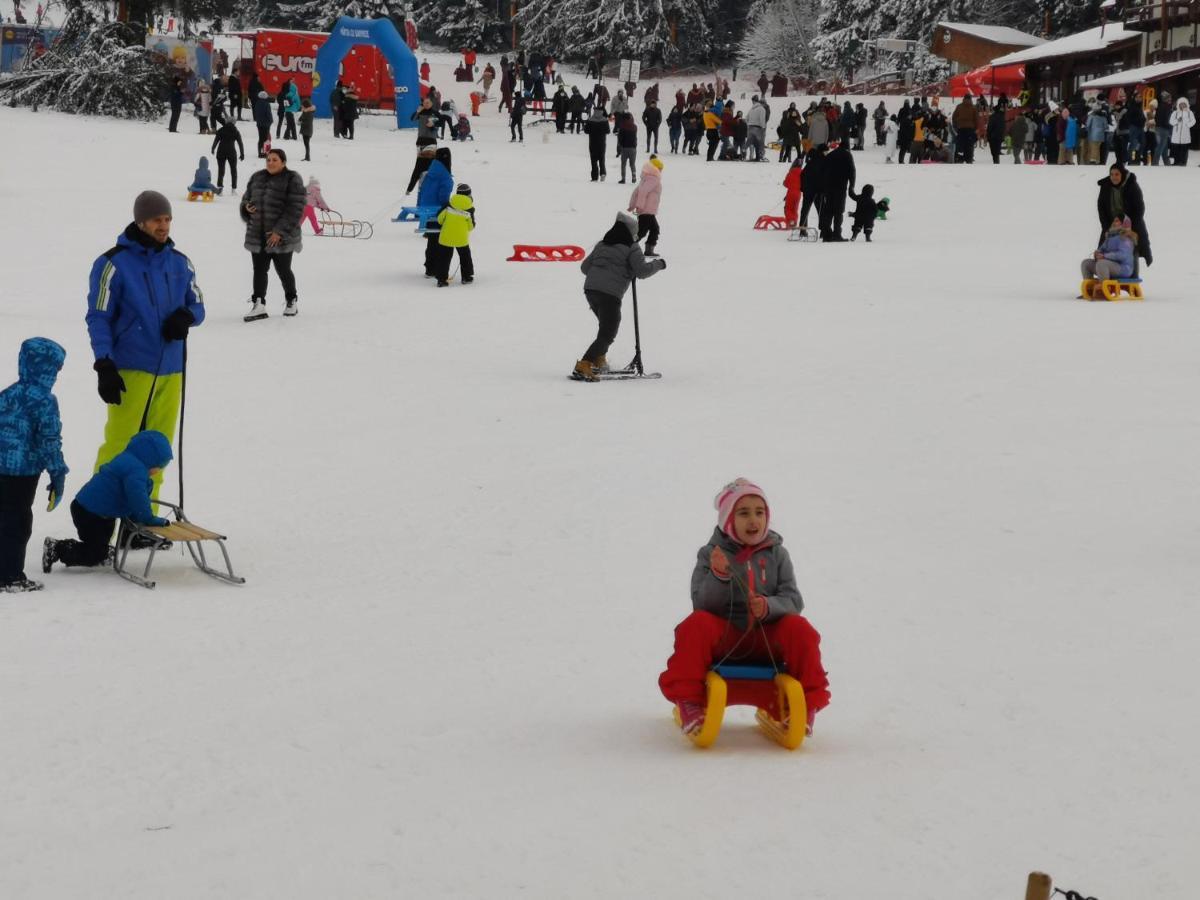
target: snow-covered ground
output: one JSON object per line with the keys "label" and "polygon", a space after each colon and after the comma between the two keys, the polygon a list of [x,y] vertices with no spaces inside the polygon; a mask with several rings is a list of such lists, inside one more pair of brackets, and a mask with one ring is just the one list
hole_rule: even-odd
{"label": "snow-covered ground", "polygon": [[[876,148],[856,155],[860,178],[894,203],[873,244],[806,245],[749,226],[781,204],[784,167],[666,157],[661,249],[670,267],[640,287],[643,355],[661,382],[579,385],[564,377],[595,332],[576,265],[505,263],[513,243],[594,243],[626,204],[630,186],[589,183],[585,139],[527,123],[525,144],[511,144],[494,104],[474,123],[477,141],[454,147],[454,175],[475,189],[477,283],[438,290],[421,276],[422,239],[392,223],[413,161],[413,136],[384,116],[363,119],[356,142],[334,141],[320,121],[311,165],[333,207],[376,224],[370,242],[307,238],[297,261],[302,314],[285,322],[278,283],[272,283],[269,321],[243,325],[251,271],[233,198],[188,205],[183,192],[210,139],[154,126],[0,108],[6,163],[0,171],[0,357],[11,381],[20,339],[44,333],[69,349],[59,386],[71,496],[85,480],[103,427],[83,318],[89,266],[126,225],[135,193],[156,187],[175,199],[174,237],[199,270],[209,317],[190,342],[185,458],[188,511],[226,534],[243,589],[212,582],[175,551],[158,561],[159,589],[150,593],[108,574],[54,571],[38,595],[0,595],[0,896],[8,898],[787,897],[1020,897],[1032,868],[1097,898],[1190,897],[1198,878],[1195,648],[1200,439],[1195,170],[1139,169],[1156,256],[1142,304],[1077,302],[1078,262],[1095,244],[1097,167],[885,166]],[[764,485],[823,644],[834,696],[811,741],[791,755],[754,733],[748,710],[734,710],[716,747],[698,752],[676,733],[655,682],[685,612],[694,553],[713,527],[712,495],[737,474]],[[71,533],[66,505],[48,515],[39,501],[28,574],[43,536]],[[452,82],[449,57],[436,57],[435,79],[465,108],[467,86]],[[632,353],[629,302],[614,359]]]}

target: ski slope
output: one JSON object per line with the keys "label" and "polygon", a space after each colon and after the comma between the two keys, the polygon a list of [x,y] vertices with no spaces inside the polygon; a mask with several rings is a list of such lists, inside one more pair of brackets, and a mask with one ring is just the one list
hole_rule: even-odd
{"label": "ski slope", "polygon": [[[344,215],[376,223],[372,241],[309,238],[296,260],[301,315],[284,321],[278,281],[271,281],[268,321],[244,325],[251,270],[233,197],[189,205],[183,192],[208,143],[185,112],[180,129],[0,108],[6,160],[0,171],[0,362],[11,381],[20,340],[42,333],[68,348],[59,386],[70,497],[86,479],[105,421],[83,321],[89,265],[120,234],[140,189],[162,189],[175,203],[174,239],[196,264],[209,315],[190,340],[184,467],[190,517],[226,534],[243,589],[205,578],[177,550],[158,559],[153,593],[103,573],[54,570],[38,595],[0,595],[0,896],[8,898],[436,898],[1021,897],[1030,869],[1101,900],[1190,897],[1196,883],[1198,692],[1194,674],[1200,445],[1194,204],[1200,171],[1139,168],[1155,255],[1142,304],[1077,302],[1078,264],[1096,242],[1096,167],[884,165],[878,148],[855,154],[860,177],[893,203],[872,244],[806,245],[749,226],[782,203],[785,167],[666,157],[660,250],[670,266],[639,289],[643,358],[661,382],[577,384],[564,377],[595,333],[577,265],[504,263],[513,243],[595,243],[627,202],[631,185],[589,183],[586,139],[527,122],[525,144],[512,144],[493,103],[474,123],[476,142],[454,146],[454,175],[474,188],[476,283],[438,290],[420,273],[424,241],[389,218],[402,204],[415,140],[386,116],[361,119],[355,142],[335,141],[319,120],[312,164],[294,163]],[[834,698],[809,742],[790,755],[755,733],[749,709],[732,710],[717,746],[697,752],[676,731],[655,682],[689,602],[691,564],[715,523],[712,496],[737,474],[764,485],[822,643]],[[28,574],[44,536],[72,533],[66,504],[48,515],[39,497]],[[449,56],[431,56],[439,86],[468,109]],[[629,302],[614,361],[633,354]]]}

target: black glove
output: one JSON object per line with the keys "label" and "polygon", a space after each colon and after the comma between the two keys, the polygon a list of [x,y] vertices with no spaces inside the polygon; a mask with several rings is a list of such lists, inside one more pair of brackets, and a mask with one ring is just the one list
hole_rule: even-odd
{"label": "black glove", "polygon": [[179,307],[164,320],[162,326],[162,336],[168,340],[185,340],[190,326],[196,321],[193,313],[185,307]]}
{"label": "black glove", "polygon": [[661,258],[657,261],[659,261],[660,266],[660,270],[665,270],[667,266],[666,260]]}
{"label": "black glove", "polygon": [[115,365],[110,358],[105,357],[95,362],[93,367],[98,375],[98,392],[103,401],[108,404],[115,405],[121,405],[121,393],[126,391],[126,386]]}

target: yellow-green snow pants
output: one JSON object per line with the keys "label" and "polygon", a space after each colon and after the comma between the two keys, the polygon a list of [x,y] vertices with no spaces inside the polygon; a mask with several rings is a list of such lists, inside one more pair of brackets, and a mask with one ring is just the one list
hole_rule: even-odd
{"label": "yellow-green snow pants", "polygon": [[[153,373],[135,370],[121,369],[119,373],[125,384],[126,390],[119,405],[108,405],[108,418],[105,426],[104,441],[97,454],[94,472],[125,450],[130,439],[138,432],[151,388],[154,383],[154,393],[150,403],[146,421],[146,429],[162,432],[173,446],[181,399],[182,373],[177,373],[158,376],[156,385]],[[157,499],[163,476],[161,472],[153,477],[152,497]]]}

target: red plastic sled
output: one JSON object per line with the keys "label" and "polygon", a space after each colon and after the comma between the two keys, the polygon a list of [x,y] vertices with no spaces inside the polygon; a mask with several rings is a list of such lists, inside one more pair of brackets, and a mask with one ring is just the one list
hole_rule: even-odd
{"label": "red plastic sled", "polygon": [[1023,161],[1025,165],[1045,165],[1046,163],[1045,159],[1031,160],[1027,159]]}
{"label": "red plastic sled", "polygon": [[781,216],[767,215],[761,215],[754,224],[754,230],[787,230],[789,227],[786,218]]}
{"label": "red plastic sled", "polygon": [[529,245],[514,244],[513,254],[506,261],[523,262],[533,262],[544,261],[567,262],[582,261],[585,257],[585,251],[580,247],[572,245],[551,246]]}

